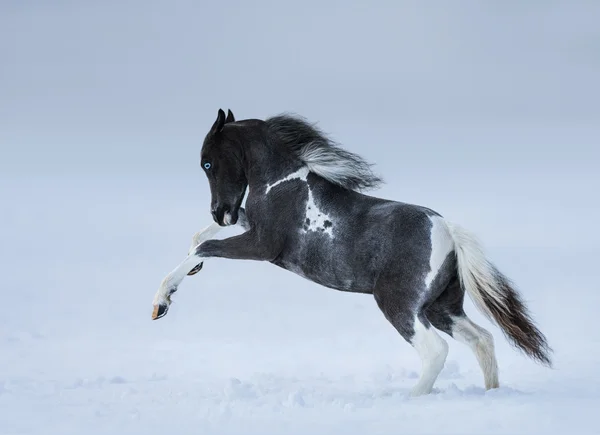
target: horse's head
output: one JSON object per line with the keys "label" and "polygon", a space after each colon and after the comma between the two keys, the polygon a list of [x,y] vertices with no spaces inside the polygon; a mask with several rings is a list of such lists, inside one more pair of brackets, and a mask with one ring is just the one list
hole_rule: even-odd
{"label": "horse's head", "polygon": [[205,138],[201,152],[201,166],[207,176],[211,192],[211,212],[214,220],[221,226],[233,225],[237,223],[239,210],[248,184],[243,165],[243,157],[241,145],[232,135],[228,135],[223,129],[226,124],[235,121],[233,114],[229,110],[226,118],[224,111],[219,109],[217,118]]}

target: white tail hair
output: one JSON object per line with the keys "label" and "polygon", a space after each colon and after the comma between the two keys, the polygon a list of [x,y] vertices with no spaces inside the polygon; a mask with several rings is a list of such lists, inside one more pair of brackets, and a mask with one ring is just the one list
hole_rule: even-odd
{"label": "white tail hair", "polygon": [[486,304],[484,298],[484,294],[489,296],[496,305],[502,309],[507,309],[505,301],[505,295],[502,294],[502,290],[498,285],[496,278],[496,269],[488,260],[485,255],[483,248],[478,239],[474,235],[463,228],[453,223],[446,221],[448,227],[455,244],[455,250],[457,258],[459,278],[462,286],[467,292],[478,309],[492,321],[494,321],[493,315],[489,308]]}
{"label": "white tail hair", "polygon": [[478,309],[501,328],[504,334],[511,343],[532,358],[547,366],[551,366],[550,354],[551,350],[545,337],[536,326],[519,294],[510,280],[499,271],[486,257],[481,245],[474,235],[457,225],[446,221],[449,231],[454,242],[457,261],[457,271],[462,288],[466,291]]}

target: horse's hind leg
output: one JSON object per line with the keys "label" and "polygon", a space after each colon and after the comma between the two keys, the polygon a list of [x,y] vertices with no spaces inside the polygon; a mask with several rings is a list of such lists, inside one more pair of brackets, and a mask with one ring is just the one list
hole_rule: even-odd
{"label": "horse's hind leg", "polygon": [[484,375],[485,389],[499,388],[498,369],[494,346],[493,336],[485,329],[474,323],[466,316],[454,318],[454,324],[452,330],[452,335],[455,339],[468,345],[475,354],[481,369]]}
{"label": "horse's hind leg", "polygon": [[412,291],[400,291],[396,288],[388,292],[385,287],[375,290],[374,295],[379,307],[386,317],[403,337],[407,341],[415,348],[422,362],[422,372],[419,380],[411,392],[412,397],[430,393],[436,380],[444,365],[448,351],[448,346],[445,340],[438,334],[424,315],[421,308],[413,308],[418,305],[419,293]]}
{"label": "horse's hind leg", "polygon": [[422,372],[417,385],[411,390],[411,395],[416,396],[430,393],[437,378],[444,366],[448,352],[448,344],[434,329],[429,322],[424,322],[423,316],[416,316],[414,323],[414,335],[411,340],[411,343],[418,353],[422,361]]}
{"label": "horse's hind leg", "polygon": [[425,313],[429,321],[438,329],[448,334],[458,341],[467,344],[473,351],[482,370],[486,389],[499,388],[497,360],[496,360],[493,337],[488,331],[471,321],[466,315],[463,309],[464,291],[460,286],[459,279],[455,276],[440,296],[427,308]]}

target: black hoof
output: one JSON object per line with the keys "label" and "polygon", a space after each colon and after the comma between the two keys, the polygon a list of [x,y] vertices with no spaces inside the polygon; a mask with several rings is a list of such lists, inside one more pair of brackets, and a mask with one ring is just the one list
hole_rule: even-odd
{"label": "black hoof", "polygon": [[159,304],[161,305],[159,305],[154,306],[152,317],[153,320],[156,320],[166,315],[166,314],[168,310],[168,305]]}
{"label": "black hoof", "polygon": [[201,262],[190,271],[187,275],[190,276],[194,275],[199,272],[202,268],[203,266],[203,262]]}

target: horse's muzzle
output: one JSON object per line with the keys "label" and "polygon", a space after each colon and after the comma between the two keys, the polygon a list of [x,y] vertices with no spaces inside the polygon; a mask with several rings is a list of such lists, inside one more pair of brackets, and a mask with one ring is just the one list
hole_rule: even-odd
{"label": "horse's muzzle", "polygon": [[211,213],[215,222],[221,226],[227,226],[236,224],[238,219],[238,210],[232,211],[231,212],[231,208],[227,205],[219,206],[212,209]]}

